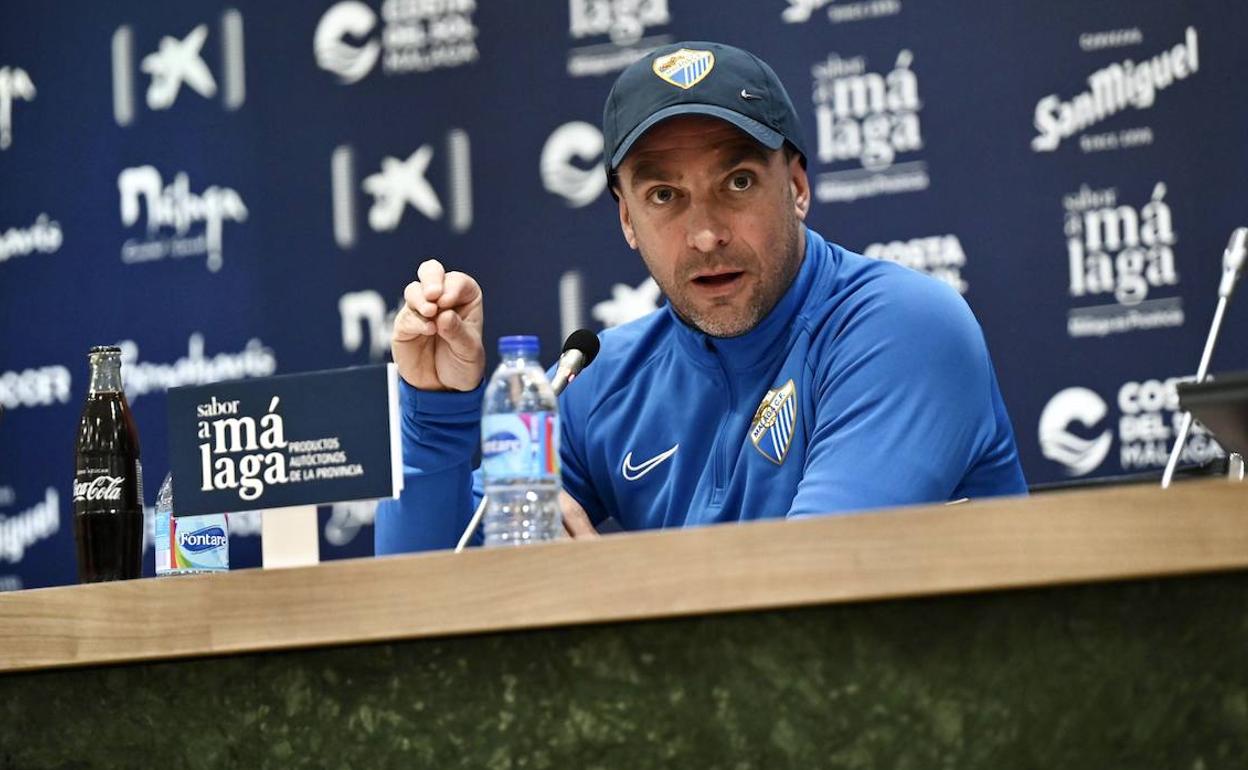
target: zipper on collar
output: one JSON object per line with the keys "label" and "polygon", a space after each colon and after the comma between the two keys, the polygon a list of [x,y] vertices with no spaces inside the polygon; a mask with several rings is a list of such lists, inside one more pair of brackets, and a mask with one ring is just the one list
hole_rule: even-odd
{"label": "zipper on collar", "polygon": [[729,455],[726,434],[735,414],[736,396],[730,371],[721,353],[708,336],[704,341],[705,348],[712,353],[717,366],[716,371],[728,397],[728,404],[717,430],[712,447],[712,491],[709,501],[711,507],[716,508],[722,505],[727,488],[729,472]]}

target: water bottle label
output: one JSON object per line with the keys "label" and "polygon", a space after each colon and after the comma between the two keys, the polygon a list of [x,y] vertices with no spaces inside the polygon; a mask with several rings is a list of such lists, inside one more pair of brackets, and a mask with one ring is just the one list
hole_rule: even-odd
{"label": "water bottle label", "polygon": [[482,471],[485,476],[494,478],[517,477],[536,479],[558,479],[560,474],[559,451],[559,423],[557,414],[545,411],[524,413],[487,415],[482,419]]}
{"label": "water bottle label", "polygon": [[187,570],[202,571],[227,571],[229,567],[228,523],[226,514],[215,514],[177,518],[158,516],[156,524],[156,568],[157,574]]}
{"label": "water bottle label", "polygon": [[158,512],[155,517],[154,528],[155,568],[157,575],[162,574],[171,570],[170,533],[171,516]]}

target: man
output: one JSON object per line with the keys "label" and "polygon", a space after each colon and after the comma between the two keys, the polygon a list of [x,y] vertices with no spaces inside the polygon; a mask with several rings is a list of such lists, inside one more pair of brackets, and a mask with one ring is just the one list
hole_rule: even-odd
{"label": "man", "polygon": [[[799,119],[771,67],[744,51],[715,43],[688,42],[662,47],[621,73],[604,106],[605,163],[625,239],[639,253],[668,300],[665,307],[631,324],[603,332],[599,357],[560,398],[565,525],[573,536],[594,536],[594,525],[612,516],[626,530],[824,513],[1026,492],[1012,430],[981,332],[964,300],[945,284],[916,272],[847,252],[804,226],[811,196]],[[394,328],[393,353],[403,379],[404,455],[409,475],[402,499],[378,507],[376,545],[378,554],[454,545],[481,494],[469,466],[479,435],[485,354],[481,338],[482,292],[474,280],[431,261],[422,264]]]}

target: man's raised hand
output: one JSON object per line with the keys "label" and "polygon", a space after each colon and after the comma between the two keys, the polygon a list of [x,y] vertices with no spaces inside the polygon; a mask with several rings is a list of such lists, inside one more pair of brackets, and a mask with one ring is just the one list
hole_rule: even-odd
{"label": "man's raised hand", "polygon": [[485,354],[482,340],[483,308],[481,287],[473,278],[462,272],[447,272],[438,260],[427,260],[419,266],[416,280],[404,289],[404,305],[396,317],[392,339],[392,353],[400,374],[413,387],[424,390],[443,391],[449,390],[468,391],[477,387],[484,376]]}

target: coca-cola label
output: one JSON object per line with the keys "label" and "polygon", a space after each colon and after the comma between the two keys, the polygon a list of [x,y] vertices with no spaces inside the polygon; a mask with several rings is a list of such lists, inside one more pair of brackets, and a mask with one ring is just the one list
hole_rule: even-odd
{"label": "coca-cola label", "polygon": [[141,507],[141,469],[137,460],[128,461],[123,457],[111,457],[103,461],[98,458],[80,462],[73,484],[73,500],[75,512],[79,514],[95,511],[133,510]]}
{"label": "coca-cola label", "polygon": [[122,496],[124,476],[116,476],[100,475],[89,481],[74,481],[74,501],[102,501],[121,502]]}

